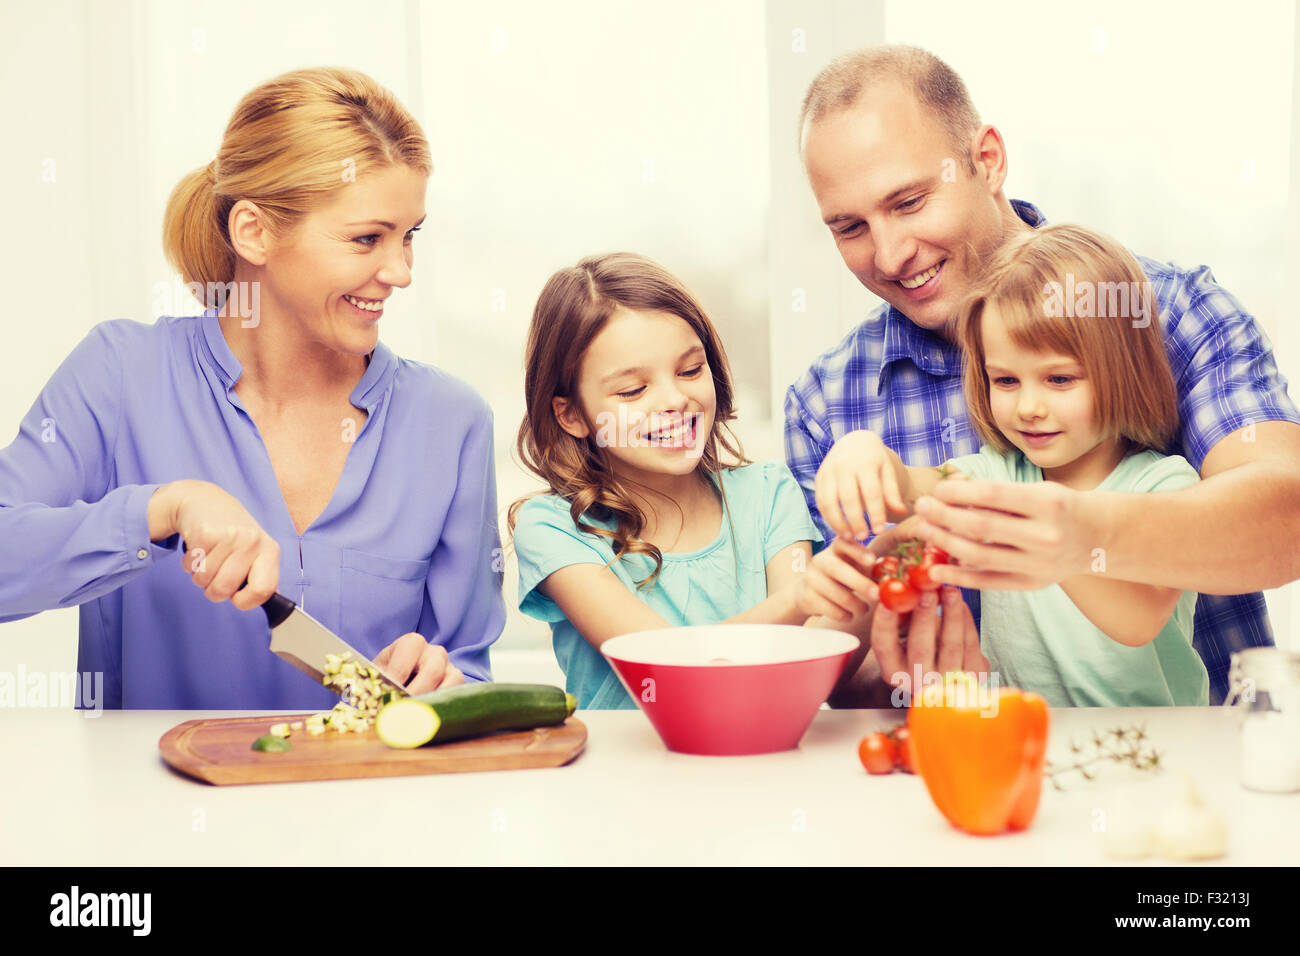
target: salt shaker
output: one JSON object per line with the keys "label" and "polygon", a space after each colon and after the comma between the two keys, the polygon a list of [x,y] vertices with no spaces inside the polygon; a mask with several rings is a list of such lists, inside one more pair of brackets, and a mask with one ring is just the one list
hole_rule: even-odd
{"label": "salt shaker", "polygon": [[1268,792],[1300,792],[1300,655],[1277,647],[1259,647],[1233,653],[1231,657],[1230,690],[1224,706],[1238,705],[1245,712],[1242,724],[1242,784],[1249,789]]}

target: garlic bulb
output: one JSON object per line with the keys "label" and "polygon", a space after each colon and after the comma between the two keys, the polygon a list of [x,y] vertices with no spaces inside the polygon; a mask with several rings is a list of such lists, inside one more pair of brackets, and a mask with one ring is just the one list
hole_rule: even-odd
{"label": "garlic bulb", "polygon": [[1154,841],[1157,849],[1164,857],[1179,860],[1213,859],[1225,855],[1227,842],[1227,828],[1221,816],[1202,802],[1200,795],[1191,779],[1187,777],[1185,799],[1176,801],[1164,809],[1154,831]]}

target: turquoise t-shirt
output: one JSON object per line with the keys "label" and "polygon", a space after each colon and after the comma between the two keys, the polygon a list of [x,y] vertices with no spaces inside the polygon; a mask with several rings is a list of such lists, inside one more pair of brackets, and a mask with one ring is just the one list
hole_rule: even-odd
{"label": "turquoise t-shirt", "polygon": [[[812,521],[800,488],[783,462],[763,462],[720,472],[726,502],[719,532],[710,544],[696,551],[663,554],[663,567],[654,585],[638,591],[635,584],[653,572],[654,563],[648,555],[633,554],[609,565],[611,572],[671,626],[715,624],[751,608],[767,598],[766,564],[785,547],[800,541],[821,542],[821,536]],[[551,624],[556,659],[566,676],[566,691],[575,695],[582,709],[632,708],[636,706],[601,653],[584,639],[555,603],[536,587],[555,571],[573,564],[605,565],[615,557],[610,540],[579,530],[570,516],[570,502],[553,494],[527,500],[517,514],[514,542],[519,568],[519,608],[525,613]],[[615,522],[587,519],[588,524],[612,530]]]}
{"label": "turquoise t-shirt", "polygon": [[[1157,638],[1142,647],[1128,647],[1110,638],[1081,612],[1058,584],[1037,591],[981,591],[981,649],[1003,686],[1015,686],[1042,694],[1051,706],[1118,706],[1203,705],[1208,703],[1208,673],[1192,644],[1196,592],[1185,591]],[[1126,456],[1096,489],[1123,492],[1173,491],[1196,483],[1201,479],[1186,459],[1143,450]],[[951,464],[974,478],[1024,483],[1043,482],[1042,470],[1016,449],[1004,454],[984,445],[979,453],[951,459]],[[1104,554],[1094,556],[1094,561],[1104,561]],[[1095,565],[1098,574],[1105,565]]]}

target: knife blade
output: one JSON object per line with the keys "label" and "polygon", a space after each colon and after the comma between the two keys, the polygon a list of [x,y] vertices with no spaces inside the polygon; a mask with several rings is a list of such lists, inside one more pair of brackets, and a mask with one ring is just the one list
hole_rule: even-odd
{"label": "knife blade", "polygon": [[402,684],[361,654],[283,595],[275,593],[262,605],[271,630],[270,650],[324,687],[324,668],[330,655],[348,655],[358,666],[371,668],[388,691],[404,696],[408,694]]}

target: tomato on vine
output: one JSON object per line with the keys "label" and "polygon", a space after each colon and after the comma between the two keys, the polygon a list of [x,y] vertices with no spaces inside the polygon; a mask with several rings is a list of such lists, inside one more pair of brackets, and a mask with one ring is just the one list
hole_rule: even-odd
{"label": "tomato on vine", "polygon": [[901,615],[911,611],[916,607],[919,601],[919,592],[907,581],[900,578],[889,578],[881,583],[879,589],[880,601],[889,610]]}

